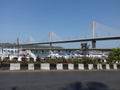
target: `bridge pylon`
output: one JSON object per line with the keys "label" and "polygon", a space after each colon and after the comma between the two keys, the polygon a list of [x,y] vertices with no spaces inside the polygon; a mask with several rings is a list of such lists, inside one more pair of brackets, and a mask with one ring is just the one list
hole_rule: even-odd
{"label": "bridge pylon", "polygon": [[50,39],[50,48],[52,51],[52,40],[53,36],[52,32],[49,33]]}
{"label": "bridge pylon", "polygon": [[96,40],[92,40],[92,48],[96,48]]}
{"label": "bridge pylon", "polygon": [[[96,24],[95,20],[94,22],[93,20],[92,27],[93,33],[92,31],[93,35],[92,38],[94,39],[95,38],[95,34]],[[96,48],[96,40],[92,40],[92,48]]]}

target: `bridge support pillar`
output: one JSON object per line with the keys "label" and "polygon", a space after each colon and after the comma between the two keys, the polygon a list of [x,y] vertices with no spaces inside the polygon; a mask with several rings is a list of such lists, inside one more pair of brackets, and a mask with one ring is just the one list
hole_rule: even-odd
{"label": "bridge support pillar", "polygon": [[50,43],[50,50],[52,50],[52,43]]}
{"label": "bridge support pillar", "polygon": [[96,48],[96,40],[92,40],[92,48]]}

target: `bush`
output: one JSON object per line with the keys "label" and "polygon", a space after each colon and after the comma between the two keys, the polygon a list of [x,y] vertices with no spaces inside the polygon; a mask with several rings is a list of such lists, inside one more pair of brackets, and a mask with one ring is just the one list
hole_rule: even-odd
{"label": "bush", "polygon": [[59,58],[55,59],[51,58],[46,58],[44,62],[53,64],[62,63],[69,63],[69,60],[67,60],[63,58]]}
{"label": "bush", "polygon": [[41,62],[41,61],[40,57],[37,57],[36,60],[36,62]]}
{"label": "bush", "polygon": [[93,61],[91,58],[87,57],[83,57],[82,60],[83,58],[83,63],[85,64],[89,64],[94,62]]}
{"label": "bush", "polygon": [[4,60],[0,62],[3,64],[9,64],[11,62],[8,60]]}
{"label": "bush", "polygon": [[34,62],[34,58],[30,57],[29,60],[30,62]]}
{"label": "bush", "polygon": [[28,63],[27,60],[27,58],[26,57],[22,57],[21,59],[22,61],[20,62],[24,64]]}
{"label": "bush", "polygon": [[57,59],[53,59],[49,58],[45,60],[46,63],[55,64],[57,64]]}
{"label": "bush", "polygon": [[110,52],[107,60],[109,61],[107,62],[113,63],[111,62],[120,61],[120,48],[116,48],[114,49]]}
{"label": "bush", "polygon": [[73,63],[83,63],[83,60],[81,59],[75,58],[74,60],[73,58]]}

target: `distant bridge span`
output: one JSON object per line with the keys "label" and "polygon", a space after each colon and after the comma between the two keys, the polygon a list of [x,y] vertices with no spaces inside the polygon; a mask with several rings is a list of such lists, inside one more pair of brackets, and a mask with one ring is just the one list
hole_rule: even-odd
{"label": "distant bridge span", "polygon": [[92,48],[96,48],[96,41],[110,40],[116,40],[120,39],[120,36],[117,36],[113,37],[109,37],[95,38],[91,38],[83,39],[69,40],[56,41],[50,42],[44,42],[38,43],[24,44],[18,44],[22,46],[27,45],[32,45],[45,44],[51,44],[49,45],[60,43],[67,43],[80,42],[91,41],[92,43]]}
{"label": "distant bridge span", "polygon": [[[66,50],[70,51],[79,50],[83,50],[80,48],[52,48],[52,50],[57,50],[59,51],[59,50],[61,51],[64,50],[62,51]],[[106,51],[112,51],[113,48],[91,48],[88,50],[93,50]],[[50,48],[27,48],[30,50],[51,50]]]}

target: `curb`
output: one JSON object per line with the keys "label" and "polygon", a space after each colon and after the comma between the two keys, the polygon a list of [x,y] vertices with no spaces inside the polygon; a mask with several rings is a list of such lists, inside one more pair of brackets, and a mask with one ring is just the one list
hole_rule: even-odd
{"label": "curb", "polygon": [[78,64],[66,63],[62,64],[64,63],[54,64],[46,63],[36,64],[32,63],[26,64],[15,63],[11,63],[9,64],[1,64],[0,69],[0,70],[4,71],[5,70],[119,70],[120,68],[120,64]]}

